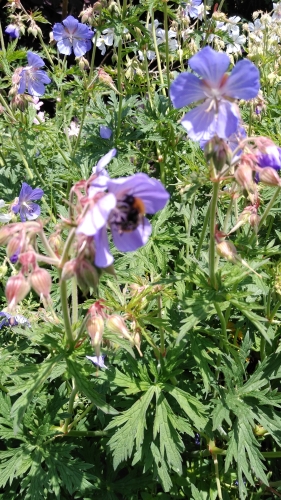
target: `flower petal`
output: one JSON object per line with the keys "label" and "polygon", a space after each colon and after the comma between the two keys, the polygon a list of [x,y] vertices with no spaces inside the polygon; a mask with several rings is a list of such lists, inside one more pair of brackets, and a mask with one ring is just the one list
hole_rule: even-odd
{"label": "flower petal", "polygon": [[33,189],[29,197],[30,200],[39,200],[43,197],[44,193],[44,191],[40,188],[36,188],[34,189]]}
{"label": "flower petal", "polygon": [[28,203],[28,208],[24,207],[21,207],[20,212],[20,216],[22,221],[22,213],[25,221],[25,219],[30,220],[34,220],[38,218],[41,212],[41,209],[39,205],[35,203],[31,202]]}
{"label": "flower petal", "polygon": [[109,127],[101,125],[100,128],[100,136],[102,139],[106,139],[108,140],[110,139],[112,134],[112,130]]}
{"label": "flower petal", "polygon": [[159,210],[163,209],[169,199],[169,194],[161,183],[160,181],[151,178],[147,175],[143,173],[138,173],[129,177],[122,177],[118,179],[108,180],[108,191],[114,193],[116,197],[120,199],[128,194],[140,199],[144,203],[145,209],[145,213],[152,214],[156,213]]}
{"label": "flower petal", "polygon": [[84,40],[75,39],[74,37],[73,42],[73,50],[76,57],[80,57],[84,55],[88,50],[88,46],[87,42],[83,39]]}
{"label": "flower petal", "polygon": [[53,27],[53,37],[55,41],[59,41],[60,40],[64,37],[65,33],[65,29],[62,23],[55,23]]}
{"label": "flower petal", "polygon": [[117,152],[116,148],[112,149],[105,155],[99,160],[96,166],[96,170],[95,173],[97,173],[101,172],[104,168],[112,159],[112,158],[116,156]]}
{"label": "flower petal", "polygon": [[150,223],[145,217],[142,222],[133,232],[125,232],[119,233],[117,229],[112,226],[111,229],[114,243],[117,249],[124,252],[130,251],[134,251],[146,244],[152,231],[152,228]]}
{"label": "flower petal", "polygon": [[26,53],[28,54],[27,55],[28,65],[31,66],[38,68],[39,68],[45,65],[45,64],[41,57],[40,57],[36,54],[30,51]]}
{"label": "flower petal", "polygon": [[85,216],[82,221],[79,225],[77,229],[77,233],[80,234],[81,233],[90,236],[96,235],[101,228],[106,225],[109,215],[111,211],[116,205],[116,199],[113,194],[109,193],[104,196],[97,201],[93,206],[88,209]]}
{"label": "flower petal", "polygon": [[60,53],[64,54],[65,55],[70,55],[72,52],[72,43],[68,38],[64,38],[61,40],[59,40],[58,44],[57,42],[57,47]]}
{"label": "flower petal", "polygon": [[218,87],[220,84],[222,78],[229,66],[230,62],[229,57],[224,53],[219,53],[207,46],[195,55],[189,60],[189,65],[193,71],[194,71],[206,80],[207,83],[211,86]]}
{"label": "flower petal", "polygon": [[20,72],[19,77],[20,75],[20,81],[18,87],[18,94],[20,94],[24,93],[27,85],[26,78],[26,71],[24,69]]}
{"label": "flower petal", "polygon": [[202,88],[204,84],[198,77],[190,73],[182,73],[177,77],[171,85],[170,90],[170,97],[174,107],[179,108],[186,106],[192,103],[200,100],[206,98],[206,96]]}
{"label": "flower petal", "polygon": [[259,72],[255,65],[250,61],[245,59],[238,62],[233,69],[222,90],[224,94],[230,97],[237,99],[244,99],[246,100],[254,98],[257,94],[260,88]]}
{"label": "flower petal", "polygon": [[37,97],[44,95],[45,91],[45,87],[43,83],[42,84],[40,80],[31,80],[31,79],[27,81],[28,93],[32,96],[39,96]]}
{"label": "flower petal", "polygon": [[191,139],[197,141],[204,140],[208,140],[215,135],[217,135],[222,138],[226,138],[228,137],[237,130],[239,122],[239,111],[236,105],[225,100],[220,100],[218,114],[215,113],[214,108],[210,106],[211,99],[207,99],[204,103],[188,112],[184,117],[181,123],[187,131]]}
{"label": "flower petal", "polygon": [[25,201],[27,201],[29,200],[33,190],[31,186],[24,182],[22,184],[21,190],[19,196],[19,202],[20,204]]}
{"label": "flower petal", "polygon": [[72,35],[73,34],[74,34],[78,27],[79,21],[71,15],[64,19],[63,22],[62,22],[65,28],[67,28],[67,32]]}
{"label": "flower petal", "polygon": [[96,252],[95,256],[95,260],[94,262],[97,267],[101,268],[105,268],[109,266],[113,263],[113,257],[110,252],[109,247],[108,241],[107,230],[105,226],[103,226],[94,236]]}

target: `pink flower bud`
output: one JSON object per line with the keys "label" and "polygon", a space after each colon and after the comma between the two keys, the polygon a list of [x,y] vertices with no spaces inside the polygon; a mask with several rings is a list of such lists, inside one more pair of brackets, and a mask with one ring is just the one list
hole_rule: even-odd
{"label": "pink flower bud", "polygon": [[21,254],[19,257],[19,261],[22,266],[22,269],[23,273],[27,273],[26,274],[35,269],[37,265],[36,258],[35,254],[33,250],[31,250]]}
{"label": "pink flower bud", "polygon": [[253,170],[249,164],[245,163],[241,163],[236,170],[234,174],[234,176],[239,185],[240,185],[245,189],[248,191],[252,191],[254,188],[253,174]]}
{"label": "pink flower bud", "polygon": [[9,240],[11,237],[13,233],[12,228],[11,230],[11,225],[7,226],[3,226],[0,230],[0,245],[6,245]]}
{"label": "pink flower bud", "polygon": [[92,346],[95,348],[96,354],[98,357],[100,354],[100,347],[102,340],[104,329],[104,321],[102,317],[101,316],[91,317],[91,315],[87,321],[86,326],[88,332],[91,339]]}
{"label": "pink flower bud", "polygon": [[118,315],[112,315],[108,317],[107,322],[107,328],[110,330],[114,333],[120,334],[125,338],[132,342],[133,342],[133,340],[128,330],[122,317]]}
{"label": "pink flower bud", "polygon": [[18,275],[10,277],[7,282],[5,292],[8,303],[10,309],[12,309],[22,300],[23,300],[30,290],[30,286],[28,282],[22,273],[19,273]]}
{"label": "pink flower bud", "polygon": [[30,276],[30,283],[35,292],[41,297],[39,298],[46,298],[48,299],[50,297],[51,285],[52,284],[51,277],[48,271],[42,268],[38,268],[33,271]]}
{"label": "pink flower bud", "polygon": [[216,250],[219,255],[227,260],[232,261],[232,262],[236,261],[237,253],[237,251],[234,245],[231,241],[222,241],[216,245]]}
{"label": "pink flower bud", "polygon": [[263,168],[257,169],[259,177],[259,180],[265,184],[271,186],[280,186],[281,184],[281,180],[278,174],[273,168],[269,167],[265,167]]}
{"label": "pink flower bud", "polygon": [[21,252],[23,245],[23,239],[21,236],[17,235],[13,237],[12,237],[8,243],[7,245],[6,252],[8,257],[10,257],[18,252],[19,253]]}
{"label": "pink flower bud", "polygon": [[66,262],[63,268],[61,278],[63,280],[68,280],[75,276],[76,272],[76,259],[71,259],[70,261]]}

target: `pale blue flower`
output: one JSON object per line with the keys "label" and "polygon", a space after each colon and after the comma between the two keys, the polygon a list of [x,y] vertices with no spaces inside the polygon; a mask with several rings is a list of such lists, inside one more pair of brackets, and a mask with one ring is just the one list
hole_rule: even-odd
{"label": "pale blue flower", "polygon": [[96,31],[91,31],[89,27],[84,24],[79,22],[73,16],[69,16],[61,23],[56,23],[53,28],[53,34],[54,40],[58,42],[57,45],[59,52],[66,55],[70,55],[72,52],[72,48],[76,57],[82,57],[85,53],[91,49],[91,41]]}
{"label": "pale blue flower", "polygon": [[181,108],[195,102],[202,101],[199,105],[185,115],[181,123],[188,132],[190,138],[197,141],[208,140],[215,135],[221,138],[227,138],[238,130],[240,119],[239,107],[234,100],[239,99],[249,100],[255,97],[260,89],[259,72],[253,63],[245,59],[238,62],[233,69],[230,75],[226,74],[230,61],[226,53],[218,53],[207,46],[189,60],[189,64],[192,70],[203,78],[201,78],[191,73],[181,73],[170,86],[170,97],[175,108]]}
{"label": "pale blue flower", "polygon": [[21,189],[18,200],[16,204],[12,206],[13,213],[20,213],[20,217],[22,222],[29,220],[35,220],[39,216],[41,211],[40,207],[37,203],[33,203],[34,200],[40,200],[44,194],[43,190],[39,188],[31,189],[33,188],[24,182]]}
{"label": "pale blue flower", "polygon": [[28,66],[23,68],[19,74],[20,78],[18,89],[18,93],[20,94],[24,93],[26,89],[30,95],[39,97],[45,93],[45,84],[52,82],[45,71],[38,69],[45,65],[44,61],[37,55],[29,51],[27,54]]}

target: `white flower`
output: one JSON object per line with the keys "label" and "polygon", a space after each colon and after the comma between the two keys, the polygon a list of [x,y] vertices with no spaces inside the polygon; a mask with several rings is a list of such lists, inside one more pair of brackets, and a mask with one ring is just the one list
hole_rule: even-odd
{"label": "white flower", "polygon": [[41,102],[39,98],[40,97],[34,96],[32,98],[32,105],[38,112],[43,104],[42,100]]}
{"label": "white flower", "polygon": [[74,136],[78,137],[79,132],[80,128],[78,124],[77,126],[76,124],[73,120],[70,124],[70,127],[68,129],[68,135],[69,137]]}
{"label": "white flower", "polygon": [[[171,29],[168,32],[168,36],[169,42],[168,40],[169,49],[172,51],[177,50],[178,46],[178,44],[176,40],[174,39],[177,35],[177,33]],[[156,30],[157,44],[158,45],[164,44],[166,39],[165,30],[159,28]]]}
{"label": "white flower", "polygon": [[[10,221],[12,217],[12,214],[0,214],[0,223],[5,223]],[[1,199],[0,202],[0,208],[3,208],[5,205],[5,201]]]}
{"label": "white flower", "polygon": [[278,3],[273,3],[273,10],[272,19],[275,20],[280,20],[281,18],[281,4],[280,2]]}
{"label": "white flower", "polygon": [[232,43],[227,44],[226,51],[229,54],[241,53],[241,46],[245,45],[246,39],[245,35],[240,35],[239,33],[239,29],[237,26],[238,30],[235,32],[233,32],[229,35],[232,40]]}
{"label": "white flower", "polygon": [[106,46],[103,38],[101,37],[99,37],[96,42],[96,47],[98,47],[101,51],[101,55],[104,56],[106,52]]}
{"label": "white flower", "polygon": [[255,23],[248,23],[249,33],[250,31],[251,37],[252,39],[258,42],[259,41],[263,38],[263,35],[262,30],[264,30],[264,26],[261,22],[260,19],[257,19],[253,22]]}

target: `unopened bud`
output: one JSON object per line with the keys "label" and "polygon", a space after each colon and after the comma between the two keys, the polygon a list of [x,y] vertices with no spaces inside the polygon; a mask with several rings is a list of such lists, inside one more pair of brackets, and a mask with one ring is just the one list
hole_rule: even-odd
{"label": "unopened bud", "polygon": [[6,245],[10,239],[12,235],[12,231],[10,225],[8,226],[4,226],[0,228],[0,245]]}
{"label": "unopened bud", "polygon": [[10,240],[7,245],[6,252],[8,257],[10,257],[17,253],[20,253],[21,250],[23,245],[23,239],[21,236],[17,235],[13,237]]}
{"label": "unopened bud", "polygon": [[30,286],[28,282],[21,272],[19,274],[10,277],[7,282],[5,292],[8,303],[10,309],[12,309],[22,300],[23,300],[30,290]]}
{"label": "unopened bud", "polygon": [[38,268],[33,271],[30,276],[30,283],[35,292],[41,297],[39,298],[44,298],[48,299],[50,296],[51,287],[52,283],[51,277],[48,271],[42,268]]}
{"label": "unopened bud", "polygon": [[78,285],[84,293],[88,292],[89,288],[96,290],[99,280],[99,275],[95,267],[91,263],[84,259],[83,260],[77,259],[76,272],[76,276]]}
{"label": "unopened bud", "polygon": [[143,355],[140,349],[141,343],[141,338],[139,332],[137,332],[134,337],[134,344],[140,355],[142,357]]}
{"label": "unopened bud", "polygon": [[55,234],[50,235],[49,240],[48,240],[50,245],[52,249],[58,257],[62,254],[63,246],[63,242],[61,236],[58,232],[53,233]]}
{"label": "unopened bud", "polygon": [[256,214],[252,214],[249,218],[249,222],[252,227],[256,229],[258,228],[260,221],[261,220],[260,216]]}
{"label": "unopened bud", "polygon": [[70,261],[66,262],[64,266],[62,271],[61,278],[63,280],[68,280],[75,276],[76,272],[76,259],[71,259]]}
{"label": "unopened bud", "polygon": [[227,260],[234,262],[236,259],[237,255],[237,251],[234,245],[231,241],[222,241],[216,245],[216,250],[219,255]]}
{"label": "unopened bud", "polygon": [[112,315],[108,317],[107,322],[107,328],[114,333],[121,335],[125,338],[132,342],[132,338],[125,324],[124,319],[117,315]]}
{"label": "unopened bud", "polygon": [[78,61],[78,65],[81,71],[88,70],[89,70],[90,66],[88,61],[82,56],[83,57],[78,57],[77,56],[76,61]]}
{"label": "unopened bud", "polygon": [[204,152],[205,156],[208,161],[212,160],[217,171],[221,171],[225,164],[230,165],[232,158],[232,153],[230,148],[224,140],[216,136],[215,136],[210,140],[208,141],[205,147]]}
{"label": "unopened bud", "polygon": [[258,172],[259,180],[265,184],[269,186],[280,186],[281,184],[281,180],[278,174],[273,168],[269,167],[266,167],[258,169]]}
{"label": "unopened bud", "polygon": [[239,185],[240,185],[245,189],[248,191],[252,191],[254,187],[253,175],[253,171],[251,167],[246,163],[241,163],[236,170],[234,174],[234,176]]}
{"label": "unopened bud", "polygon": [[90,337],[92,346],[95,348],[96,354],[98,357],[100,354],[100,347],[102,340],[104,329],[104,321],[102,317],[98,316],[94,317],[90,316],[88,320],[87,319],[86,327]]}

